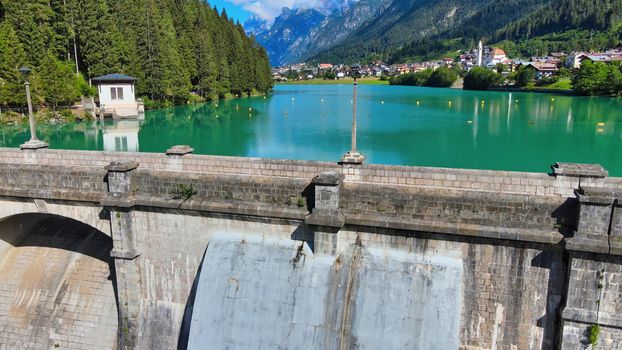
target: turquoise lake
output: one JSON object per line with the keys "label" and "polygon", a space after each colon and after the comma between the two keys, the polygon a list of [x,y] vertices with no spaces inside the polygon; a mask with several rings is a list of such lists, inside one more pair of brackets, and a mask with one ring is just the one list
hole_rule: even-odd
{"label": "turquoise lake", "polygon": [[[622,176],[622,158],[618,151],[622,146],[622,98],[578,97],[530,93],[484,92],[414,87],[360,85],[358,91],[358,147],[370,163],[545,172],[555,161],[599,163],[609,170],[611,175]],[[163,152],[173,145],[189,144],[200,154],[336,161],[349,149],[352,112],[352,85],[278,85],[271,96],[222,101],[146,112],[144,121],[96,122],[38,126],[39,136],[50,144],[51,148],[64,149]],[[0,127],[0,147],[17,147],[29,138],[27,125]]]}

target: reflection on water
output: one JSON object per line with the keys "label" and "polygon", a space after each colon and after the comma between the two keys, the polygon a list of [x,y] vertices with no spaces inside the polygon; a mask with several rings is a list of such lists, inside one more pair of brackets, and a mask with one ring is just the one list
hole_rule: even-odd
{"label": "reflection on water", "polygon": [[103,146],[105,151],[130,152],[139,152],[139,141],[138,134],[139,136],[140,125],[138,120],[121,120],[112,123],[103,125],[102,131],[103,135]]}
{"label": "reflection on water", "polygon": [[[614,175],[622,176],[622,160],[615,156],[622,142],[622,99],[561,96],[545,94],[464,91],[460,90],[386,86],[359,86],[358,147],[373,163],[532,171],[545,172],[554,161],[601,163]],[[39,126],[39,132],[52,148],[123,151],[164,152],[173,145],[186,144],[193,146],[196,153],[205,154],[336,161],[349,148],[351,121],[351,86],[288,86],[276,86],[274,94],[268,97],[221,101],[148,112],[144,121],[98,122]],[[28,129],[25,125],[0,128],[0,146],[17,147],[28,138]]]}

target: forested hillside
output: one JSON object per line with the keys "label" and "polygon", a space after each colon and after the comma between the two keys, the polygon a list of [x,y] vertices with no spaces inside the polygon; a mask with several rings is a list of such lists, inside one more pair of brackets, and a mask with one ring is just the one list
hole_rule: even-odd
{"label": "forested hillside", "polygon": [[622,38],[622,0],[551,0],[548,5],[532,12],[520,19],[509,24],[497,32],[491,37],[491,42],[501,42],[511,54],[526,55],[557,51],[594,50],[601,50],[615,46]]}
{"label": "forested hillside", "polygon": [[415,40],[404,46],[392,54],[388,61],[394,62],[412,59],[429,59],[467,48],[474,48],[480,39],[488,42],[495,34],[499,30],[509,23],[522,18],[526,15],[545,6],[551,0],[495,0],[482,7],[472,16],[463,22],[439,34]]}
{"label": "forested hillside", "polygon": [[342,62],[353,62],[368,59],[381,59],[386,60],[395,51],[414,40],[430,37],[438,34],[461,23],[473,15],[480,8],[494,0],[403,0],[399,1],[393,1],[389,7],[370,22],[353,33],[339,45],[324,51],[313,57],[316,61],[326,61],[335,63]]}
{"label": "forested hillside", "polygon": [[[109,73],[124,73],[138,78],[137,91],[139,96],[178,103],[191,98],[191,94],[207,98],[223,97],[229,94],[239,95],[267,91],[272,86],[270,68],[265,50],[244,34],[242,26],[231,21],[225,13],[219,14],[202,0],[0,0],[0,105],[20,105],[24,103],[22,80],[17,71],[17,67],[28,66],[35,70],[31,79],[36,102],[53,105],[72,102],[89,91],[86,81],[90,78]],[[76,76],[76,61],[81,74]]]}
{"label": "forested hillside", "polygon": [[393,54],[390,61],[394,62],[407,60],[413,58],[427,58],[436,57],[455,50],[475,47],[477,40],[482,39],[487,43],[503,47],[507,53],[514,57],[521,56],[526,57],[545,54],[549,52],[568,52],[580,50],[600,50],[614,46],[621,40],[622,0],[495,0],[465,22],[438,35],[411,42]]}
{"label": "forested hillside", "polygon": [[396,1],[375,19],[353,33],[340,44],[316,55],[314,61],[342,62],[365,61],[380,59],[393,63],[406,61],[435,59],[445,56],[455,56],[460,51],[474,48],[481,38],[488,45],[500,46],[513,57],[519,56],[526,57],[552,52],[586,50],[600,50],[614,46],[622,39],[622,0],[472,0],[464,1],[442,0],[404,0]]}

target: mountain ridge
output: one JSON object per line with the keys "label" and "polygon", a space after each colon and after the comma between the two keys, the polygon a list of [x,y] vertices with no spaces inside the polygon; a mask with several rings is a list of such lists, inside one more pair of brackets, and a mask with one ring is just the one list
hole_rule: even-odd
{"label": "mountain ridge", "polygon": [[302,26],[288,13],[280,15],[279,25],[289,31],[290,37],[276,46],[274,40],[275,36],[270,29],[258,35],[257,41],[271,52],[271,48],[278,47],[277,55],[270,54],[273,66],[306,61],[333,63],[348,63],[380,59],[389,63],[420,59],[432,59],[444,54],[455,54],[459,51],[473,48],[480,39],[489,44],[499,45],[515,55],[527,56],[550,51],[565,51],[599,49],[622,39],[622,0],[387,0],[360,0],[340,11],[319,15],[316,22],[297,31]]}

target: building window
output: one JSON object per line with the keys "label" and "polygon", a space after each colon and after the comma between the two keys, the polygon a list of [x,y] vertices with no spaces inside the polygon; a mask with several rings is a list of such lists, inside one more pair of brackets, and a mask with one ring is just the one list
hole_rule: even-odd
{"label": "building window", "polygon": [[115,149],[116,151],[120,151],[127,152],[128,150],[128,141],[127,137],[115,137]]}
{"label": "building window", "polygon": [[121,87],[112,87],[110,88],[111,94],[111,99],[114,100],[123,100],[123,88]]}

